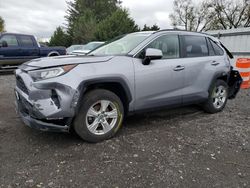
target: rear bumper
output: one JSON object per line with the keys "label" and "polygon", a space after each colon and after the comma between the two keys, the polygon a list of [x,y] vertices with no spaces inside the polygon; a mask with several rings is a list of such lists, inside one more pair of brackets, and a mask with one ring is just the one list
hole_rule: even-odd
{"label": "rear bumper", "polygon": [[240,74],[237,70],[231,70],[230,75],[228,82],[229,88],[229,97],[227,98],[232,99],[236,98],[237,95],[240,90],[241,85],[243,82],[243,80]]}

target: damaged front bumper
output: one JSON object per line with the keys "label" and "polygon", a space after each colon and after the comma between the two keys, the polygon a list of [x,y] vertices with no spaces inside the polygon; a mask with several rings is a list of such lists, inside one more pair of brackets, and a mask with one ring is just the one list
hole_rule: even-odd
{"label": "damaged front bumper", "polygon": [[24,71],[18,69],[16,72],[16,85],[15,89],[16,101],[16,105],[17,111],[24,123],[30,127],[43,131],[69,132],[73,117],[75,116],[75,111],[79,95],[77,90],[74,89],[69,86],[56,82],[39,82],[35,83],[29,75]]}

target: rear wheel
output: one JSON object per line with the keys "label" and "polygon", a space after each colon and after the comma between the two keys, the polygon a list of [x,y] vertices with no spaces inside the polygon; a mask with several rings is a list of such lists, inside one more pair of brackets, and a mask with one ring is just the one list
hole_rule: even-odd
{"label": "rear wheel", "polygon": [[205,111],[209,113],[216,113],[222,111],[226,105],[228,97],[228,86],[226,82],[222,80],[217,80],[213,86],[211,88],[209,92],[209,97],[207,101],[203,106]]}
{"label": "rear wheel", "polygon": [[87,141],[92,142],[97,142],[105,140],[110,138],[114,136],[121,126],[123,121],[124,111],[123,105],[119,97],[113,93],[107,90],[97,89],[99,90],[94,90],[87,93],[84,97],[78,114],[74,122],[74,127],[77,134],[82,138]]}

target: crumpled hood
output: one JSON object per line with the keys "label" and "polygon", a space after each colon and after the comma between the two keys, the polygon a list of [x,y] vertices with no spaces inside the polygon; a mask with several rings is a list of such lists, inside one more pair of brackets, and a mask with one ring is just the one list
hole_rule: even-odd
{"label": "crumpled hood", "polygon": [[50,57],[35,59],[27,62],[18,67],[18,68],[28,71],[43,68],[47,68],[51,67],[67,65],[76,64],[95,63],[107,62],[113,58],[113,56],[59,56],[55,57]]}

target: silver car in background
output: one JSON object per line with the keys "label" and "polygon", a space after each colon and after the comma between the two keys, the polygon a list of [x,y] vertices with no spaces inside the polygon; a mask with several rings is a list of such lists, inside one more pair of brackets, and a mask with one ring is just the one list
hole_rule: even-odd
{"label": "silver car in background", "polygon": [[170,30],[165,30],[154,32],[140,32],[123,35],[93,51],[86,56],[68,56],[37,59],[23,64],[16,72],[16,86],[15,91],[16,95],[18,112],[26,125],[44,131],[55,131],[68,132],[74,129],[79,136],[88,142],[98,142],[110,138],[115,135],[121,126],[124,118],[128,115],[140,112],[192,104],[201,104],[206,112],[215,113],[222,111],[228,99],[234,98],[239,90],[242,79],[237,71],[232,70],[229,59],[232,55],[217,39],[205,34],[191,32]]}
{"label": "silver car in background", "polygon": [[85,45],[72,45],[66,49],[67,55],[72,55],[70,54],[74,51],[83,49]]}
{"label": "silver car in background", "polygon": [[105,43],[106,42],[95,41],[94,42],[90,42],[82,47],[82,48],[77,49],[71,52],[70,55],[85,55],[91,51],[99,47]]}

